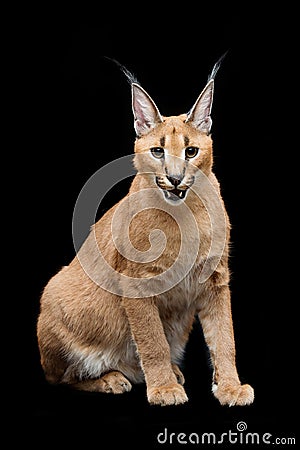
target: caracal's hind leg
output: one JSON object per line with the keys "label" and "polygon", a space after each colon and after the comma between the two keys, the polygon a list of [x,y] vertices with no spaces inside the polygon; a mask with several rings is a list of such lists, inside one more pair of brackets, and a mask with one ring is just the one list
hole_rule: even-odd
{"label": "caracal's hind leg", "polygon": [[120,394],[131,391],[132,385],[128,380],[121,372],[117,371],[111,371],[97,379],[90,379],[79,381],[75,383],[72,383],[72,387],[80,390],[92,392],[111,393],[116,394]]}

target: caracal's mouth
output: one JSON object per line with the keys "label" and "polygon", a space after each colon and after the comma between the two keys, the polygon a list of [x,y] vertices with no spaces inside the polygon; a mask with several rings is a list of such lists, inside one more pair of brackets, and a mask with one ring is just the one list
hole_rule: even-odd
{"label": "caracal's mouth", "polygon": [[181,200],[182,200],[185,198],[187,191],[187,189],[183,190],[177,188],[171,189],[173,190],[162,189],[166,199],[175,202]]}
{"label": "caracal's mouth", "polygon": [[175,187],[172,189],[169,188],[161,185],[160,184],[157,178],[156,179],[156,183],[158,187],[162,190],[166,199],[169,200],[173,202],[177,202],[185,199],[188,189],[189,188],[185,186],[184,190],[177,187]]}

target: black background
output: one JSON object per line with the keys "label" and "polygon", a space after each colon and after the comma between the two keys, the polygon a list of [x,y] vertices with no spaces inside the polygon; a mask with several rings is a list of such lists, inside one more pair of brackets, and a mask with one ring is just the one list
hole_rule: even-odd
{"label": "black background", "polygon": [[[157,448],[156,435],[167,427],[169,432],[195,433],[236,431],[236,423],[246,421],[249,432],[271,433],[275,436],[295,436],[295,418],[292,409],[296,384],[292,359],[293,331],[290,321],[293,311],[286,288],[285,251],[289,239],[283,232],[285,206],[282,202],[282,187],[285,168],[282,136],[278,153],[279,116],[282,112],[277,87],[283,80],[283,50],[278,18],[271,15],[259,18],[228,8],[220,11],[215,8],[197,11],[191,5],[181,6],[162,16],[159,6],[143,11],[133,10],[126,19],[127,6],[99,10],[39,11],[37,20],[27,17],[18,35],[19,56],[17,60],[20,94],[18,113],[23,126],[21,139],[24,145],[18,163],[20,185],[17,203],[17,244],[22,256],[22,294],[17,305],[20,321],[16,372],[19,383],[13,383],[12,413],[8,417],[18,430],[26,423],[22,436],[31,443],[55,441],[60,431],[63,442],[98,442],[97,448],[114,448],[115,443],[137,443],[142,448]],[[136,75],[141,84],[152,97],[163,115],[174,115],[188,111],[204,86],[214,63],[228,49],[227,55],[216,78],[213,110],[214,170],[221,184],[222,192],[232,224],[231,291],[237,354],[237,364],[241,380],[252,384],[256,395],[254,404],[247,407],[221,407],[210,392],[211,374],[200,326],[196,323],[188,344],[183,368],[189,401],[186,405],[161,408],[147,405],[145,386],[134,386],[130,393],[119,396],[74,392],[66,388],[46,385],[40,365],[35,330],[41,292],[50,277],[74,257],[72,238],[72,213],[78,194],[89,177],[103,165],[133,151],[134,134],[129,83],[118,68],[103,55],[117,59]],[[108,194],[101,206],[103,212],[125,195],[131,181],[127,180]]]}

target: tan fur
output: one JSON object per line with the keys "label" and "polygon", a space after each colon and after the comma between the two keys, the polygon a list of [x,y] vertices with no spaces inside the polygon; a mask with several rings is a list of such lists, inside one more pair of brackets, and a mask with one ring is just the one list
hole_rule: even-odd
{"label": "tan fur", "polygon": [[[191,145],[202,150],[187,170],[192,177],[195,166],[205,173],[221,198],[217,180],[212,172],[212,138],[188,122],[186,114],[174,117],[162,117],[162,121],[138,138],[135,144],[135,155],[146,155],[141,161],[137,156],[135,162],[138,172],[133,181],[128,195],[104,215],[94,226],[89,237],[74,260],[51,279],[43,292],[38,323],[38,339],[42,364],[47,380],[52,383],[67,383],[79,389],[102,392],[120,393],[129,391],[132,383],[146,382],[148,399],[151,404],[167,405],[184,403],[188,400],[183,387],[184,378],[179,368],[195,315],[198,314],[210,353],[214,371],[213,392],[221,404],[242,405],[251,403],[254,397],[252,388],[248,385],[240,385],[235,363],[235,350],[230,302],[228,259],[228,251],[230,224],[227,217],[226,244],[220,260],[212,275],[203,283],[199,283],[199,274],[211,246],[211,224],[205,203],[210,201],[209,195],[204,192],[201,201],[190,188],[184,202],[192,212],[201,236],[201,244],[191,271],[173,288],[159,295],[143,298],[142,291],[139,299],[115,295],[97,285],[85,272],[81,264],[83,260],[90,261],[91,271],[102,271],[96,259],[91,258],[89,241],[95,234],[98,245],[106,261],[117,271],[129,277],[144,278],[163,273],[172,266],[180,251],[181,237],[177,222],[168,213],[157,209],[144,209],[131,221],[129,235],[132,245],[143,253],[149,249],[149,235],[152,230],[159,229],[165,233],[167,245],[161,256],[149,263],[130,262],[116,250],[111,234],[111,222],[116,209],[132,195],[150,187],[155,189],[155,195],[161,195],[161,189],[169,188],[168,179],[158,170],[159,164],[149,153],[149,148],[160,147],[162,138],[169,154],[181,158],[187,136]],[[193,236],[189,236],[189,217],[184,222],[187,245],[182,256],[184,264],[188,264],[194,243]],[[178,170],[177,160],[169,160],[169,171]],[[155,181],[155,174],[159,179],[159,188]],[[122,231],[119,237],[122,241]]]}

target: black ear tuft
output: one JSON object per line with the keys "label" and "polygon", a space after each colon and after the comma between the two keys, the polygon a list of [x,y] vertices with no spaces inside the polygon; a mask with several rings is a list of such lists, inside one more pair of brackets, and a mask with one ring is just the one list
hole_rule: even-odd
{"label": "black ear tuft", "polygon": [[131,73],[126,67],[116,60],[116,59],[105,56],[103,56],[107,59],[111,61],[117,65],[119,67],[126,77],[128,81],[131,85],[134,83],[140,85],[140,84],[134,74]]}
{"label": "black ear tuft", "polygon": [[212,80],[214,80],[217,73],[220,67],[223,60],[227,54],[229,50],[227,50],[218,60],[213,67],[213,68],[208,78],[208,79],[207,83]]}

